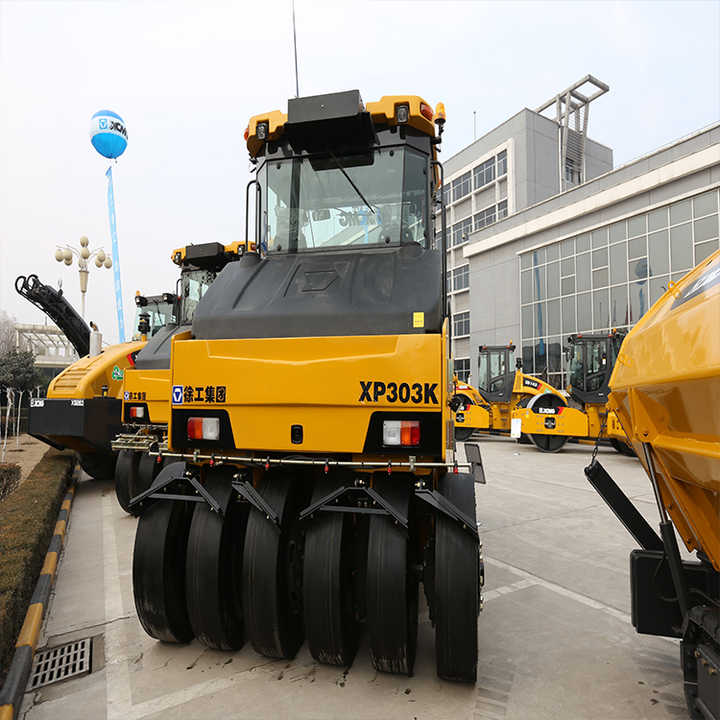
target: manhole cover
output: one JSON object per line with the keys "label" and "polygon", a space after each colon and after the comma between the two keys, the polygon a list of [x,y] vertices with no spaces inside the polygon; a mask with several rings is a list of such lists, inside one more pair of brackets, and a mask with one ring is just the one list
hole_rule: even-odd
{"label": "manhole cover", "polygon": [[34,658],[31,676],[28,686],[28,690],[32,690],[75,676],[89,674],[91,667],[91,639],[87,638],[61,646],[44,650],[37,652]]}

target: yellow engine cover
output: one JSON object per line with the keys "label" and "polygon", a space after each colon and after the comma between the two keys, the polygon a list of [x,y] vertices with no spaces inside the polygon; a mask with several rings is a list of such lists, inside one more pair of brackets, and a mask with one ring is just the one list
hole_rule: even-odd
{"label": "yellow engine cover", "polygon": [[717,251],[666,292],[641,319],[624,341],[610,381],[611,391],[610,400],[641,462],[645,465],[642,443],[651,445],[663,501],[688,549],[701,548],[720,572],[720,251]]}
{"label": "yellow engine cover", "polygon": [[[370,417],[376,411],[442,412],[442,448],[445,448],[449,410],[447,403],[447,364],[444,360],[444,337],[438,334],[406,334],[408,335],[213,340],[173,339],[171,370],[173,408],[211,408],[227,410],[236,449],[292,452],[335,453],[363,453]],[[300,446],[290,443],[292,425],[303,425],[303,441]],[[208,387],[213,400],[209,402]]]}
{"label": "yellow engine cover", "polygon": [[47,394],[47,398],[61,398],[84,399],[102,395],[102,385],[108,386],[108,397],[122,398],[122,388],[125,371],[133,365],[128,356],[144,347],[145,342],[138,341],[119,344],[107,347],[99,355],[82,357],[67,368],[50,383]]}

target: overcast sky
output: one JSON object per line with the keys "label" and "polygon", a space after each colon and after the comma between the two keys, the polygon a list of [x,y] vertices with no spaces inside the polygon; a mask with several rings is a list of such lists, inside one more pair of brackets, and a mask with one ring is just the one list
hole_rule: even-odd
{"label": "overcast sky", "polygon": [[[149,294],[173,289],[177,273],[169,258],[171,248],[207,241],[228,243],[244,236],[244,193],[249,171],[243,136],[248,116],[271,109],[283,109],[294,90],[290,1],[229,3],[79,2],[0,2],[0,308],[24,322],[43,322],[42,314],[14,293],[15,276],[34,272],[54,286],[60,277],[69,300],[80,307],[77,268],[57,264],[53,256],[57,243],[77,244],[81,234],[110,251],[104,172],[108,164],[89,145],[89,120],[94,111],[107,108],[119,113],[127,123],[129,144],[117,167],[118,224],[127,327],[132,324],[132,297],[138,289]],[[720,119],[720,2],[437,2],[429,0],[342,3],[296,0],[301,95],[359,88],[366,102],[386,94],[417,93],[433,104],[444,101],[448,116],[442,156],[446,157],[473,140],[473,110],[477,110],[478,136],[523,108],[534,108],[589,72],[610,85],[611,91],[591,105],[589,136],[614,148],[616,166]],[[88,317],[100,325],[105,341],[117,339],[111,271],[91,269],[88,295]]]}

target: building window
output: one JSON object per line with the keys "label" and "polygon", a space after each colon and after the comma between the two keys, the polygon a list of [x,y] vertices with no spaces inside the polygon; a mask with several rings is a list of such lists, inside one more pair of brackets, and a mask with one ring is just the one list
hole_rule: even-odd
{"label": "building window", "polygon": [[495,204],[474,215],[474,229],[478,230],[496,221],[496,211]]}
{"label": "building window", "polygon": [[463,290],[469,288],[469,264],[453,269],[453,287],[454,291]]}
{"label": "building window", "polygon": [[464,382],[468,382],[470,374],[470,358],[459,358],[454,360],[453,364],[455,373],[457,376],[459,381]]}
{"label": "building window", "polygon": [[446,184],[443,189],[444,197],[444,202],[446,206],[450,204],[451,202],[451,193],[452,189],[450,184]]}
{"label": "building window", "polygon": [[469,235],[472,231],[472,218],[469,217],[459,222],[454,224],[452,228],[452,246],[458,246],[468,241]]}
{"label": "building window", "polygon": [[484,186],[494,180],[495,176],[495,157],[492,157],[474,168],[473,172],[474,178],[474,187],[476,190]]}
{"label": "building window", "polygon": [[497,216],[498,220],[503,218],[507,216],[508,214],[507,204],[507,200],[503,200],[498,203],[497,208]]}
{"label": "building window", "polygon": [[507,173],[507,151],[504,150],[497,154],[497,176],[500,177]]}
{"label": "building window", "polygon": [[546,367],[550,377],[564,378],[567,368],[563,355],[554,344],[572,333],[589,331],[606,332],[612,327],[629,328],[639,320],[667,289],[669,281],[678,281],[695,265],[720,247],[720,193],[716,189],[640,214],[519,255],[522,355],[537,372]]}
{"label": "building window", "polygon": [[580,168],[576,167],[574,160],[567,157],[565,165],[565,179],[568,183],[573,184],[581,184],[581,173]]}
{"label": "building window", "polygon": [[452,196],[453,202],[458,200],[470,193],[471,189],[471,172],[469,171],[452,181]]}
{"label": "building window", "polygon": [[464,312],[456,313],[453,317],[453,337],[457,338],[460,337],[470,335],[470,314],[469,310]]}

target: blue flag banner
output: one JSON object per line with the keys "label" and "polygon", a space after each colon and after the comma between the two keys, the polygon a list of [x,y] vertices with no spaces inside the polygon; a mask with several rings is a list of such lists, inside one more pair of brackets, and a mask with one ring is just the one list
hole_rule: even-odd
{"label": "blue flag banner", "polygon": [[108,197],[107,195],[110,230],[112,243],[112,255],[115,293],[119,338],[119,342],[125,342],[125,335],[123,302],[120,269],[118,241],[116,223],[115,202],[114,195],[112,171],[112,166],[110,166],[105,174],[108,179]]}

